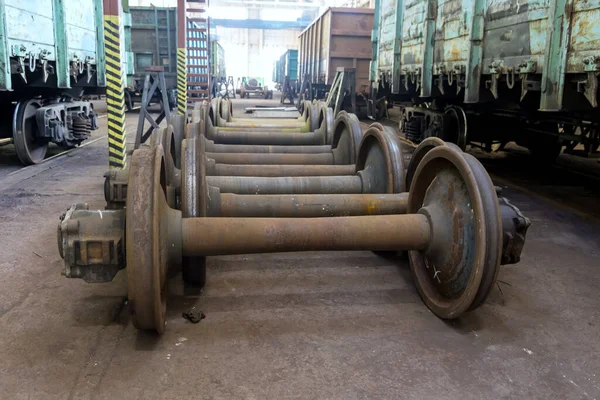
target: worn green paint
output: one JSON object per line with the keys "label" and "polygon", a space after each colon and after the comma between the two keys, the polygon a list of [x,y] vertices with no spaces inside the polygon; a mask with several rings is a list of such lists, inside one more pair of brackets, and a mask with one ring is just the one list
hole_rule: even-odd
{"label": "worn green paint", "polygon": [[96,37],[96,67],[97,85],[104,88],[106,85],[106,74],[104,40],[104,31],[103,8],[103,0],[94,0],[94,18]]}
{"label": "worn green paint", "polygon": [[0,91],[11,90],[12,86],[10,70],[10,57],[8,48],[7,31],[5,17],[5,0],[0,0]]}
{"label": "worn green paint", "polygon": [[482,72],[483,47],[485,16],[486,4],[486,0],[473,0],[473,8],[469,41],[470,45],[466,71],[464,99],[465,103],[475,103],[479,101],[480,97],[480,84]]}
{"label": "worn green paint", "polygon": [[430,97],[432,92],[433,72],[433,61],[435,29],[435,19],[437,3],[436,0],[428,0],[427,5],[425,25],[423,49],[423,58],[421,68],[421,84],[420,97]]}
{"label": "worn green paint", "polygon": [[540,111],[558,111],[562,109],[562,104],[564,89],[564,83],[566,62],[571,26],[571,14],[566,12],[569,0],[551,0],[550,3],[548,19],[549,20],[547,38],[546,50],[544,58],[544,68],[542,76]]}
{"label": "worn green paint", "polygon": [[378,23],[377,28],[377,59],[376,57],[378,71],[375,71],[375,76],[379,78],[384,74],[388,83],[391,84],[391,92],[395,94],[399,92],[401,77],[401,55],[403,31],[402,33],[404,14],[404,0],[380,0],[379,6],[380,10],[379,15],[376,19]]}
{"label": "worn green paint", "polygon": [[[124,11],[121,17],[124,33],[124,47],[126,64],[123,69],[125,73],[128,78],[135,73],[134,58],[135,60],[134,54],[131,50],[131,38],[132,18],[130,13]],[[168,68],[171,68],[170,64]]]}
{"label": "worn green paint", "polygon": [[371,34],[372,50],[372,58],[370,62],[369,79],[372,83],[379,80],[378,67],[378,45],[379,29],[380,11],[381,5],[380,7],[381,0],[375,0],[374,11],[374,18],[373,29]]}
{"label": "worn green paint", "polygon": [[395,27],[395,37],[393,49],[392,72],[392,87],[391,89],[392,93],[399,93],[400,88],[401,62],[402,38],[402,33],[404,17],[404,4],[403,0],[397,0],[395,16],[396,16]]}
{"label": "worn green paint", "polygon": [[63,0],[52,0],[54,27],[54,35],[55,43],[54,48],[56,60],[56,66],[57,88],[70,88],[69,60],[68,51],[68,45],[65,12],[65,8]]}

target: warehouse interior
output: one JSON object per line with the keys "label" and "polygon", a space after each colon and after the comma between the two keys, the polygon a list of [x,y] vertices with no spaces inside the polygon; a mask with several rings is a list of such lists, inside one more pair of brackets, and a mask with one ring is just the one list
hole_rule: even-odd
{"label": "warehouse interior", "polygon": [[499,0],[454,1],[335,0],[0,0],[0,347],[0,399],[600,399],[600,167],[599,56],[600,31],[589,23],[600,11],[600,4],[552,1],[543,5]]}

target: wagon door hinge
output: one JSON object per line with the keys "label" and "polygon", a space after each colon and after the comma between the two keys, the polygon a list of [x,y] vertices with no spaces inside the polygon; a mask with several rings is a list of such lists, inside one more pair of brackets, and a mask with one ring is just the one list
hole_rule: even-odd
{"label": "wagon door hinge", "polygon": [[[446,66],[442,64],[437,67],[438,79],[437,84],[438,82],[438,89],[443,96],[445,94],[444,81],[444,76],[446,73]],[[450,81],[449,84],[450,86]]]}
{"label": "wagon door hinge", "polygon": [[404,85],[406,90],[408,91],[409,89],[409,80],[415,87],[415,92],[418,92],[420,88],[421,84],[420,85],[421,68],[410,69],[406,66],[403,70],[405,73],[405,80]]}
{"label": "wagon door hinge", "polygon": [[89,83],[91,80],[93,72],[92,69],[92,63],[94,60],[94,58],[89,56],[86,56],[85,61],[85,67],[87,83]]}
{"label": "wagon door hinge", "polygon": [[27,49],[25,45],[21,44],[22,45],[13,45],[11,49],[13,57],[16,57],[16,66],[11,62],[11,73],[18,73],[21,77],[24,83],[27,83],[25,64],[25,58],[27,55]]}
{"label": "wagon door hinge", "polygon": [[533,90],[535,85],[531,86],[536,82],[529,82],[528,80],[529,74],[535,73],[537,69],[537,62],[532,60],[528,60],[519,64],[518,68],[519,78],[521,82],[521,92],[520,101],[522,101],[529,90]]}
{"label": "wagon door hinge", "polygon": [[17,58],[18,62],[18,66],[17,70],[22,79],[24,83],[27,83],[26,73],[25,66],[25,57],[19,57]]}
{"label": "wagon door hinge", "polygon": [[42,69],[43,78],[43,82],[47,82],[47,81],[49,74],[48,62],[47,58],[50,53],[49,51],[44,49],[40,52],[38,61]]}
{"label": "wagon door hinge", "polygon": [[494,98],[498,99],[498,81],[500,77],[504,70],[503,60],[498,60],[492,62],[489,68],[491,75],[491,80],[486,81],[486,86],[491,92]]}
{"label": "wagon door hinge", "polygon": [[587,100],[589,101],[593,108],[598,108],[598,99],[597,95],[598,89],[598,76],[600,72],[587,72],[587,79],[583,81],[579,81],[577,85],[578,92],[583,93]]}
{"label": "wagon door hinge", "polygon": [[583,59],[584,67],[584,71],[587,72],[587,79],[578,83],[578,91],[583,93],[586,98],[594,108],[598,108],[598,99],[597,95],[598,89],[598,77],[600,73],[600,56],[588,56]]}
{"label": "wagon door hinge", "polygon": [[452,74],[453,73],[455,77],[457,89],[456,87],[456,94],[458,95],[462,89],[463,88],[465,87],[466,77],[466,66],[464,65],[460,65],[456,64],[458,65],[454,65]]}

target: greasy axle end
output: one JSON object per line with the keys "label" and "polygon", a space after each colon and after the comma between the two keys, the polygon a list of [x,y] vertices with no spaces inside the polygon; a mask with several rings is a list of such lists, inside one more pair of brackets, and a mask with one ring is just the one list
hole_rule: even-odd
{"label": "greasy axle end", "polygon": [[520,256],[524,246],[527,231],[531,224],[530,220],[526,217],[523,214],[517,207],[512,204],[505,197],[498,197],[500,207],[503,235],[503,244],[501,262],[502,265],[509,264],[517,264],[520,260]]}
{"label": "greasy axle end", "polygon": [[59,252],[64,261],[64,267],[63,276],[70,278],[80,278],[89,283],[98,283],[112,281],[118,271],[125,267],[125,243],[124,238],[125,210],[88,210],[88,205],[84,203],[72,205],[66,213],[61,216],[57,232],[57,236]]}

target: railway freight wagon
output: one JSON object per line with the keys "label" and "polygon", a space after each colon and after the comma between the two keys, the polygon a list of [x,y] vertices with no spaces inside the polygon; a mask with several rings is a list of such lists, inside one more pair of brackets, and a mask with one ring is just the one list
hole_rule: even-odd
{"label": "railway freight wagon", "polygon": [[212,90],[212,96],[216,98],[221,90],[226,90],[227,84],[227,77],[225,63],[225,53],[223,47],[219,44],[217,40],[211,40],[210,63],[210,70]]}
{"label": "railway freight wagon", "polygon": [[[163,66],[168,99],[171,107],[175,106],[177,92],[177,65],[177,9],[173,7],[169,8],[151,7],[130,7],[131,21],[131,26],[126,32],[125,47],[131,50],[130,58],[134,68],[130,68],[127,75],[126,102],[128,110],[132,109],[136,102],[140,102],[142,97],[146,68],[150,66]],[[188,36],[188,71],[190,75],[188,81],[198,84],[191,89],[205,89],[208,82],[206,75],[209,66],[206,51],[197,49],[205,46],[207,35],[193,22],[187,20]],[[225,74],[224,54],[221,46],[215,41],[211,41],[210,66],[211,77],[217,74]],[[156,91],[152,102],[160,102],[160,94]]]}
{"label": "railway freight wagon", "polygon": [[310,92],[315,93],[310,97],[323,98],[333,81],[338,67],[355,68],[356,91],[368,93],[370,87],[369,68],[372,55],[371,35],[373,28],[373,18],[374,10],[367,8],[328,8],[301,33],[298,66],[299,71],[298,79],[302,79],[302,88],[310,86]]}
{"label": "railway freight wagon", "polygon": [[211,40],[211,53],[210,55],[211,59],[210,70],[211,76],[220,81],[225,81],[227,77],[226,71],[225,60],[225,53],[223,47],[215,40]]}
{"label": "railway freight wagon", "polygon": [[282,93],[280,101],[283,104],[287,98],[292,105],[299,89],[298,78],[298,50],[290,49],[285,52],[276,63],[276,68],[278,68],[277,76],[277,80],[275,81],[281,89]]}
{"label": "railway freight wagon", "polygon": [[[125,92],[127,109],[131,110],[136,102],[141,102],[146,71],[146,67],[155,66],[160,66],[164,68],[165,81],[168,92],[167,96],[172,107],[175,103],[177,71],[176,70],[177,44],[177,23],[176,8],[140,7],[130,7],[131,25],[126,31],[126,38],[125,42],[126,48],[131,50],[130,61],[133,67],[129,69],[127,76],[127,87]],[[156,92],[154,101],[160,101],[160,94]]]}
{"label": "railway freight wagon", "polygon": [[564,145],[569,152],[595,153],[599,145],[598,78],[600,71],[600,5],[597,1],[565,0],[449,0],[415,0],[409,1],[377,0],[375,25],[373,35],[374,58],[371,71],[374,96],[412,103],[403,110],[400,128],[410,139],[419,140],[427,136],[438,136],[455,142],[464,147],[467,143],[478,144],[489,150],[503,147],[508,141],[515,141],[546,160],[554,159]]}
{"label": "railway freight wagon", "polygon": [[[65,148],[75,147],[90,136],[90,131],[97,128],[97,118],[90,102],[73,100],[88,94],[105,93],[106,81],[103,24],[103,0],[0,0],[0,135],[2,144],[13,142],[20,161],[25,164],[33,164],[42,161],[51,142]],[[120,10],[121,20],[127,23],[129,15],[127,8]],[[125,53],[120,56],[126,69]],[[122,25],[119,30],[123,36],[124,30]]]}

